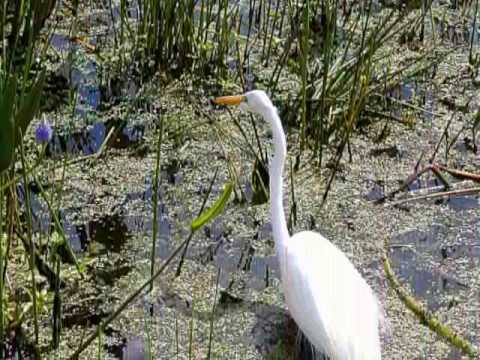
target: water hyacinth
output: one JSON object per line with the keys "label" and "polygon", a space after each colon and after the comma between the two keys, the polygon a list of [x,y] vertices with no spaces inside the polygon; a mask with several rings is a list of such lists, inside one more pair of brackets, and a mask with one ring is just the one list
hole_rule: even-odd
{"label": "water hyacinth", "polygon": [[35,129],[35,138],[36,142],[40,144],[49,142],[51,140],[53,131],[50,123],[45,115],[44,115],[42,119]]}

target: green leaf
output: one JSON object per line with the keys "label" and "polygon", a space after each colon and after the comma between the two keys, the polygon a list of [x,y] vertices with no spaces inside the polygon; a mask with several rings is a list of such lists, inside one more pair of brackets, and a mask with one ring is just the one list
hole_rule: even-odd
{"label": "green leaf", "polygon": [[13,114],[14,109],[16,89],[17,81],[15,75],[9,79],[5,79],[5,83],[0,96],[0,172],[6,170],[11,164],[13,160],[15,145],[15,126]]}
{"label": "green leaf", "polygon": [[230,196],[234,186],[234,184],[232,181],[228,181],[224,186],[223,191],[220,196],[211,207],[205,210],[196,218],[192,221],[191,226],[192,231],[195,231],[209,221],[216,217],[223,209]]}
{"label": "green leaf", "polygon": [[17,144],[20,142],[20,134],[24,135],[29,125],[33,119],[37,111],[39,105],[45,79],[46,70],[43,70],[39,77],[37,81],[33,86],[29,94],[25,96],[26,98],[21,107],[15,118],[15,133]]}

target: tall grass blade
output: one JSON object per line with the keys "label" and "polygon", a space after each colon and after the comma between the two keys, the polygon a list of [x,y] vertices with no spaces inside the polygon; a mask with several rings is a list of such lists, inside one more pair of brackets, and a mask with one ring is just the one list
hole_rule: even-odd
{"label": "tall grass blade", "polygon": [[1,84],[0,103],[0,173],[9,168],[13,161],[15,146],[15,124],[13,116],[14,112],[16,89],[17,80],[15,75],[11,76],[4,75],[4,78]]}
{"label": "tall grass blade", "polygon": [[34,86],[32,88],[29,94],[25,96],[24,103],[20,107],[19,111],[15,117],[15,133],[16,141],[19,142],[20,135],[25,133],[30,123],[33,119],[37,111],[39,105],[47,71],[43,70]]}

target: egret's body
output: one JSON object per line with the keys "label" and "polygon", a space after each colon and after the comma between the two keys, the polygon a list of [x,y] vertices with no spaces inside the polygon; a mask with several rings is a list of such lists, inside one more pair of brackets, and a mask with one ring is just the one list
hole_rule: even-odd
{"label": "egret's body", "polygon": [[221,104],[239,104],[243,108],[260,114],[268,121],[272,128],[274,147],[274,155],[270,165],[270,211],[274,241],[281,272],[282,285],[289,311],[299,327],[316,349],[332,360],[381,360],[379,332],[380,313],[377,300],[369,286],[346,256],[334,245],[318,233],[306,231],[290,236],[287,229],[283,206],[283,169],[286,156],[286,144],[285,135],[275,107],[264,92],[256,90],[249,92],[242,96],[223,97],[215,100]]}
{"label": "egret's body", "polygon": [[292,316],[309,340],[318,350],[327,355],[332,359],[351,360],[380,360],[381,356],[378,328],[378,308],[376,300],[369,286],[344,254],[330,242],[319,234],[312,232],[300,232],[291,237],[285,251],[285,264],[282,276],[283,286],[287,305]]}

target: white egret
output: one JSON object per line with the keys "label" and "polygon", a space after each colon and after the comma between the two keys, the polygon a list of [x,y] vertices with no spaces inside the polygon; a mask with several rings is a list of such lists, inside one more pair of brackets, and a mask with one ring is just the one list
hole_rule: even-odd
{"label": "white egret", "polygon": [[381,351],[379,329],[381,314],[377,300],[372,290],[343,252],[320,234],[309,231],[302,231],[290,237],[287,227],[283,207],[282,176],[286,154],[286,139],[277,110],[265,92],[255,89],[242,95],[218,97],[213,101],[217,104],[230,105],[239,105],[243,109],[261,115],[271,126],[273,135],[274,155],[270,163],[269,181],[270,197],[270,213],[276,251],[281,271],[282,286],[289,312],[303,333],[318,351],[332,360],[381,360]]}

